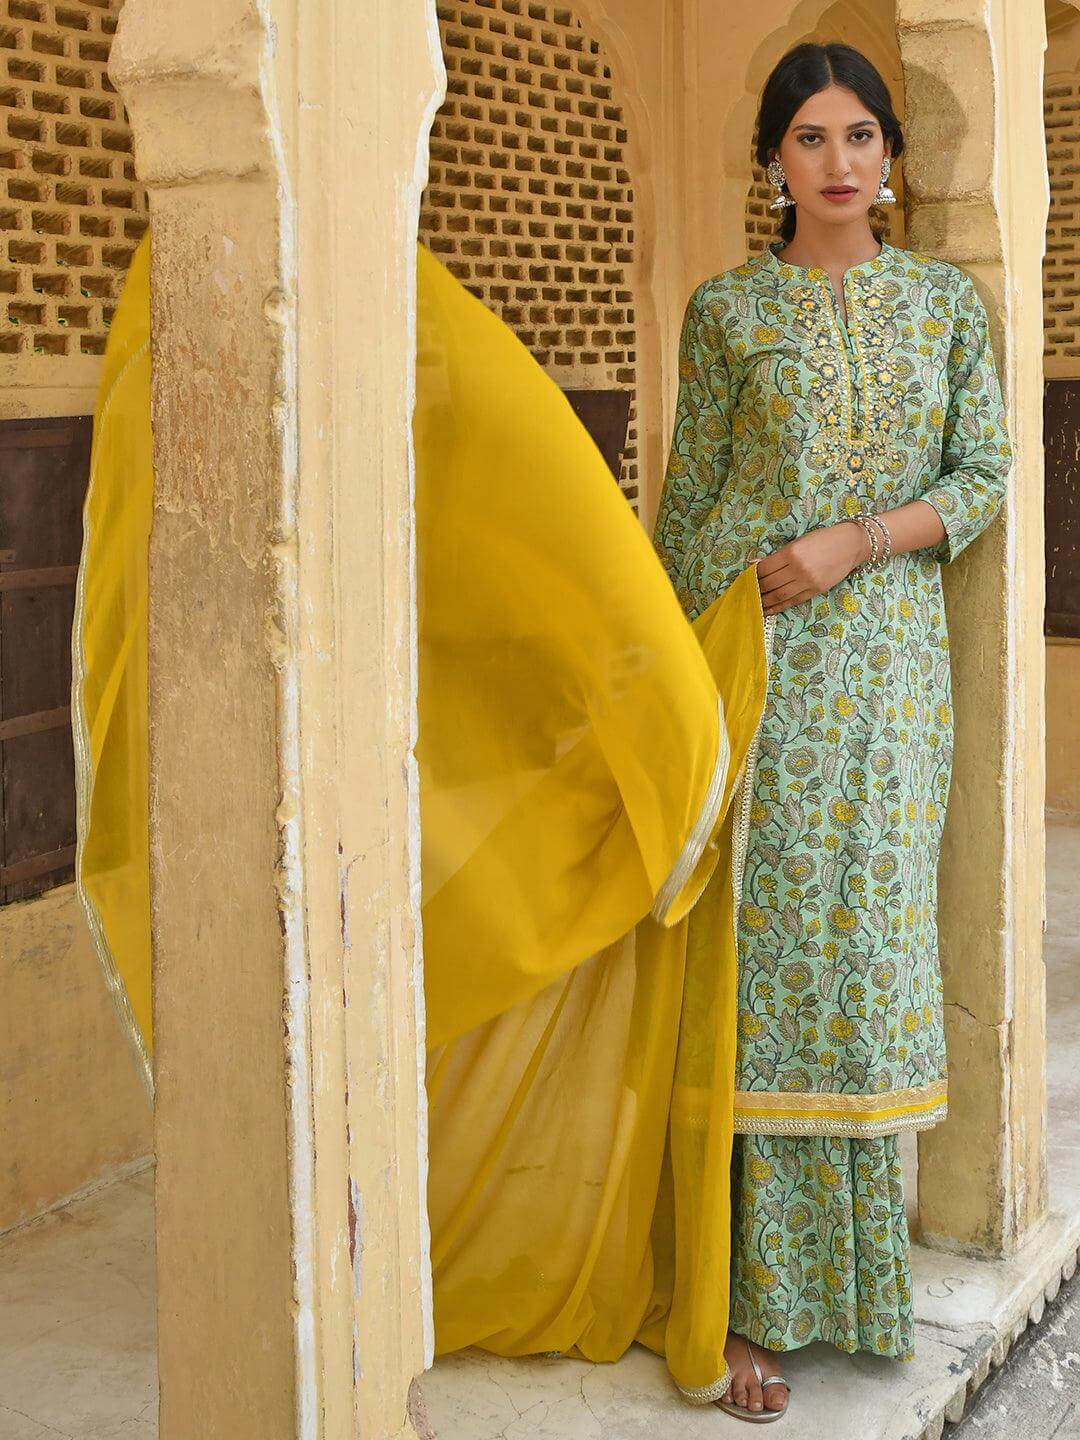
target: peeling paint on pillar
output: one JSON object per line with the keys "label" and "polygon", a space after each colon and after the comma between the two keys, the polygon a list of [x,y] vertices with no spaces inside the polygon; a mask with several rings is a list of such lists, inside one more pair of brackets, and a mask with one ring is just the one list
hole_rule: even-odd
{"label": "peeling paint on pillar", "polygon": [[353,1382],[359,1386],[361,1375],[361,1340],[359,1327],[361,1287],[361,1233],[362,1198],[356,1180],[350,1176],[349,1187],[349,1252],[352,1271],[353,1309],[354,1316],[353,1333]]}

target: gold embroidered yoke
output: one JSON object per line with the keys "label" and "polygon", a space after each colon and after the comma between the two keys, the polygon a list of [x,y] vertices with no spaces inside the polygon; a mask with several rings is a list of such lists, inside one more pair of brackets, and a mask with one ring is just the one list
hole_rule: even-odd
{"label": "gold embroidered yoke", "polygon": [[1002,500],[1012,455],[985,311],[969,277],[955,265],[884,244],[878,256],[849,268],[844,277],[846,325],[826,271],[783,263],[774,241],[765,253],[702,284],[690,299],[683,327],[675,427],[654,542],[688,615],[700,614],[749,563],[797,536],[862,509],[879,512],[921,497],[936,507],[947,532],[939,547],[893,558],[884,570],[841,582],[825,595],[779,614],[773,628],[769,692],[744,793],[740,851],[739,980],[735,1129],[742,1132],[871,1135],[930,1126],[946,1115],[947,1079],[936,921],[936,870],[952,764],[951,676],[940,571],[990,522]]}

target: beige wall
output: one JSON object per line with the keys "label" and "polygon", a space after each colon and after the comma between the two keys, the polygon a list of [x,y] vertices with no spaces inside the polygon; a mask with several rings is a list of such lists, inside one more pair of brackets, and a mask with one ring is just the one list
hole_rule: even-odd
{"label": "beige wall", "polygon": [[1080,814],[1080,641],[1049,640],[1046,647],[1046,767],[1047,773],[1046,796],[1048,809]]}
{"label": "beige wall", "polygon": [[[4,1067],[0,1099],[0,1229],[32,1217],[57,1201],[113,1172],[116,1166],[152,1152],[150,1105],[133,1066],[95,957],[74,887],[70,885],[0,910],[0,1055],[13,1057]],[[102,360],[96,356],[47,356],[0,354],[0,420],[91,414]]]}
{"label": "beige wall", "polygon": [[95,356],[65,358],[0,356],[0,418],[7,419],[89,415],[93,412],[102,359]]}
{"label": "beige wall", "polygon": [[150,1104],[130,1047],[125,1043],[90,942],[74,887],[68,884],[33,900],[0,908],[0,1231],[34,1216],[61,1199],[150,1155],[152,1144]]}
{"label": "beige wall", "polygon": [[[0,236],[0,265],[5,279],[0,301],[0,420],[92,414],[109,320],[121,287],[126,262],[145,227],[145,193],[135,180],[124,110],[104,79],[108,50],[121,0],[91,6],[48,8],[44,26],[30,8],[4,12],[9,45],[26,73],[7,77],[17,101],[3,135],[3,195],[10,219]],[[152,1152],[150,1104],[94,955],[74,888],[70,884],[0,911],[0,1228],[17,1223]],[[48,109],[37,106],[36,95],[49,95]]]}

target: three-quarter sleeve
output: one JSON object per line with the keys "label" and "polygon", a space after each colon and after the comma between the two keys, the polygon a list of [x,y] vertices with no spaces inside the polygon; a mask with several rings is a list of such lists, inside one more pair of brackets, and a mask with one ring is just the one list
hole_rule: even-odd
{"label": "three-quarter sleeve", "polygon": [[937,478],[918,496],[935,506],[947,534],[929,553],[943,563],[951,561],[985,528],[1002,504],[1013,454],[985,309],[970,278],[965,276],[959,294],[947,364],[949,399],[946,413],[936,412],[943,425],[941,469]]}
{"label": "three-quarter sleeve", "polygon": [[704,285],[694,292],[686,308],[679,347],[678,390],[673,434],[653,539],[655,548],[676,590],[690,542],[721,495],[731,459],[731,386],[721,327],[705,310]]}

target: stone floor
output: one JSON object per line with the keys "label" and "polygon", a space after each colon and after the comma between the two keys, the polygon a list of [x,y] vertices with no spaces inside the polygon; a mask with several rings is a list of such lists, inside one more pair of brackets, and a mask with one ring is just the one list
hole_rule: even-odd
{"label": "stone floor", "polygon": [[0,1240],[0,1440],[152,1440],[157,1434],[157,1396],[152,1167],[71,1204],[53,1211]]}
{"label": "stone floor", "polygon": [[989,1377],[973,1399],[965,1417],[956,1425],[947,1427],[946,1440],[1012,1440],[1020,1434],[1031,1440],[1076,1440],[1080,1435],[1080,1273],[1064,1286],[1037,1326],[1031,1326],[1018,1340],[1006,1364]]}
{"label": "stone floor", "polygon": [[[1080,1278],[1071,1283],[1080,1237],[1080,899],[1071,879],[1080,873],[1080,824],[1058,819],[1050,821],[1048,972],[1051,1215],[1041,1231],[1012,1262],[981,1264],[913,1247],[918,1358],[906,1365],[866,1354],[847,1357],[819,1343],[787,1356],[785,1368],[793,1386],[787,1429],[814,1440],[936,1440],[948,1419],[945,1439],[1080,1440]],[[154,1339],[153,1178],[148,1169],[56,1211],[0,1239],[0,1440],[149,1440],[157,1434]],[[692,1409],[677,1399],[660,1360],[636,1346],[614,1367],[553,1359],[506,1362],[473,1351],[439,1362],[422,1384],[428,1417],[437,1440],[686,1440],[747,1433],[741,1423],[711,1407]]]}

